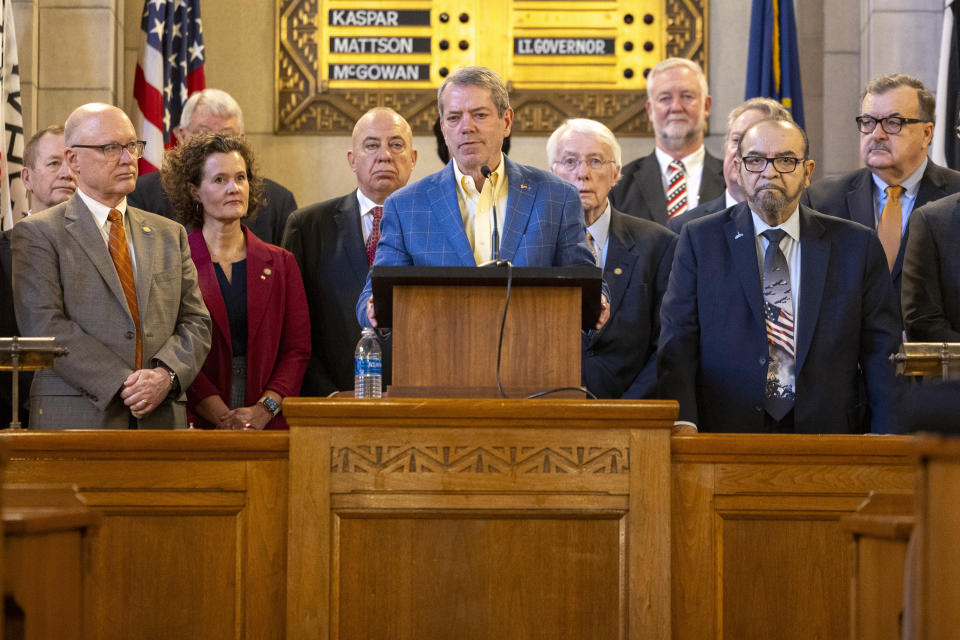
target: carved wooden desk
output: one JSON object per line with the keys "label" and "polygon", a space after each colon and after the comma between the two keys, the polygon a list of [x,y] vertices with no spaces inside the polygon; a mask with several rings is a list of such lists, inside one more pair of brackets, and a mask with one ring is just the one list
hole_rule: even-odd
{"label": "carved wooden desk", "polygon": [[669,638],[670,626],[670,434],[677,411],[675,402],[544,400],[349,400],[290,400],[283,409],[290,425],[290,527],[287,638]]}

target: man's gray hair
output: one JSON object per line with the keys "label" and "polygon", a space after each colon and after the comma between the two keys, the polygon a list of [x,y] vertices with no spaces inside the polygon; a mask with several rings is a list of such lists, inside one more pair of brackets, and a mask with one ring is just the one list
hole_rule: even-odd
{"label": "man's gray hair", "polygon": [[621,148],[615,136],[609,128],[598,121],[582,118],[573,118],[565,121],[550,136],[546,145],[548,165],[552,166],[559,160],[558,154],[561,143],[570,133],[578,133],[594,136],[604,143],[610,146],[618,170],[622,165],[622,155]]}
{"label": "man's gray hair", "polygon": [[908,87],[916,90],[919,104],[917,118],[926,122],[935,122],[935,99],[931,93],[920,80],[910,75],[897,73],[880,76],[871,80],[866,86],[861,96],[861,104],[866,95],[881,95],[900,87]]}
{"label": "man's gray hair", "polygon": [[184,105],[179,125],[187,129],[197,109],[202,109],[216,116],[227,118],[233,117],[237,118],[240,130],[238,133],[243,133],[244,129],[243,116],[240,106],[232,96],[226,92],[218,89],[209,88],[192,94]]}
{"label": "man's gray hair", "polygon": [[747,100],[736,107],[728,114],[725,137],[729,138],[733,124],[741,115],[748,111],[758,111],[764,114],[764,119],[789,120],[793,120],[792,116],[787,108],[777,101],[769,98],[759,97],[755,97]]}
{"label": "man's gray hair", "polygon": [[487,89],[490,91],[492,101],[497,110],[499,118],[503,118],[504,114],[510,107],[509,96],[505,85],[499,75],[489,68],[481,66],[459,67],[445,79],[438,90],[438,108],[440,117],[443,118],[443,93],[448,85],[461,86],[474,86]]}
{"label": "man's gray hair", "polygon": [[650,90],[656,76],[668,70],[680,67],[687,68],[695,73],[699,81],[701,92],[701,99],[704,101],[709,94],[707,79],[702,69],[699,64],[689,59],[677,57],[670,57],[659,62],[648,74],[647,79],[648,96],[653,96]]}

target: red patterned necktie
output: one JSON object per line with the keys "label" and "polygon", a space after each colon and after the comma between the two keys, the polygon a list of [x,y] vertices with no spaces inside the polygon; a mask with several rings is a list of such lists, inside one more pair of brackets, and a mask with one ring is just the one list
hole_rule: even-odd
{"label": "red patterned necktie", "polygon": [[682,162],[674,160],[668,166],[667,209],[669,219],[687,212],[687,183],[686,179],[685,168]]}
{"label": "red patterned necktie", "polygon": [[136,332],[136,369],[140,370],[142,363],[142,338],[139,309],[136,291],[135,278],[131,259],[126,239],[121,213],[115,209],[111,209],[107,215],[110,222],[109,241],[109,251],[120,280],[128,306],[129,311],[134,321]]}
{"label": "red patterned necktie", "polygon": [[368,265],[372,265],[375,257],[377,245],[380,238],[380,225],[382,218],[383,210],[382,206],[374,206],[371,210],[373,216],[372,227],[366,243],[366,249]]}

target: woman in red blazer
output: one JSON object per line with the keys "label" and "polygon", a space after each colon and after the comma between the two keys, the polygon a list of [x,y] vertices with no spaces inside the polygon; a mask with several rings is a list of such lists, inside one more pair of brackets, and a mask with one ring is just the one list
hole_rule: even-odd
{"label": "woman in red blazer", "polygon": [[292,253],[261,241],[240,222],[255,213],[262,191],[262,180],[258,177],[250,149],[241,138],[214,133],[200,133],[166,153],[161,182],[174,210],[190,231],[189,240],[203,298],[213,321],[212,348],[199,374],[187,391],[189,419],[198,427],[230,429],[283,429],[287,423],[279,413],[284,397],[298,395],[311,348],[308,309],[302,279]]}

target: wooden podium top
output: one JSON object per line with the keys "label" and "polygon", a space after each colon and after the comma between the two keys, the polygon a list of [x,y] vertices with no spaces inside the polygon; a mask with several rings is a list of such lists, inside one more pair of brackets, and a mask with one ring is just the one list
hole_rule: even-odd
{"label": "wooden podium top", "polygon": [[[284,403],[284,414],[292,426],[311,426],[320,421],[327,423],[332,419],[344,426],[372,420],[388,420],[394,426],[410,425],[481,428],[495,428],[515,425],[519,422],[534,427],[594,427],[653,428],[671,427],[678,414],[678,402],[665,400],[633,401],[629,400],[527,399],[439,399],[405,398],[375,400],[347,398],[287,398]],[[601,426],[592,422],[601,421]]]}

